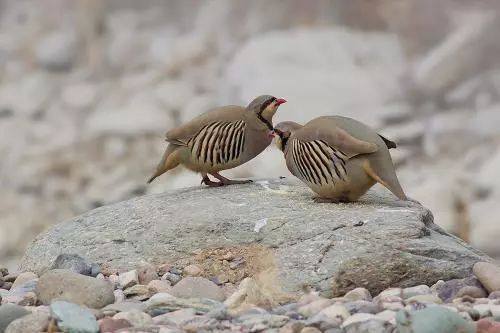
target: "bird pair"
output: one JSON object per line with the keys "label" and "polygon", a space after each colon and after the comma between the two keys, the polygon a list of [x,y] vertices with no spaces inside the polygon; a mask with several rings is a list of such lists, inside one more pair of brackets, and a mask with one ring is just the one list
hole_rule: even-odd
{"label": "bird pair", "polygon": [[[396,147],[395,143],[383,137],[367,126],[353,119],[339,116],[325,116],[314,119],[304,125],[289,121],[280,123],[274,127],[272,120],[277,110],[286,100],[267,95],[263,95],[254,99],[247,107],[235,106],[224,106],[213,109],[178,127],[167,132],[165,140],[169,143],[154,175],[149,179],[148,184],[159,176],[181,164],[189,169],[202,175],[202,183],[211,186],[221,186],[233,184],[244,184],[252,181],[229,180],[218,173],[221,171],[234,168],[251,160],[267,148],[276,136],[278,148],[283,151],[287,166],[291,173],[301,180],[317,194],[319,201],[344,202],[355,201],[377,182],[384,186],[400,199],[407,200],[406,196],[399,183],[389,150]],[[209,175],[213,176],[217,181],[210,179]]]}

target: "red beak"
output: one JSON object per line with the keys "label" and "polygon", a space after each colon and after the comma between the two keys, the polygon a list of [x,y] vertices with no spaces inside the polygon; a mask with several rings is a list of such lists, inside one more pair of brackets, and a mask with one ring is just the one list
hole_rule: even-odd
{"label": "red beak", "polygon": [[276,104],[277,106],[278,104],[278,106],[287,102],[285,99],[279,98],[275,100]]}

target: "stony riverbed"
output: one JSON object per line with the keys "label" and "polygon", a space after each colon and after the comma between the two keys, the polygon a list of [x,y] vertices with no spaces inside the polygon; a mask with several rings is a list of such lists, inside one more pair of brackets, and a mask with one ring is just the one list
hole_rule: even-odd
{"label": "stony riverbed", "polygon": [[500,268],[490,263],[476,263],[470,278],[437,282],[432,286],[420,285],[408,288],[390,288],[375,296],[363,288],[354,288],[342,297],[332,298],[321,297],[314,290],[306,289],[299,295],[287,298],[281,297],[261,286],[255,278],[247,277],[237,284],[223,283],[216,278],[204,275],[203,269],[195,265],[175,267],[168,264],[158,265],[145,264],[131,271],[118,272],[106,265],[91,264],[77,255],[61,255],[51,269],[39,277],[31,272],[10,273],[4,268],[0,274],[0,294],[2,301],[0,308],[0,333],[63,332],[97,333],[112,332],[172,333],[177,332],[258,332],[303,333],[326,332],[330,333],[385,332],[500,332],[500,298]]}

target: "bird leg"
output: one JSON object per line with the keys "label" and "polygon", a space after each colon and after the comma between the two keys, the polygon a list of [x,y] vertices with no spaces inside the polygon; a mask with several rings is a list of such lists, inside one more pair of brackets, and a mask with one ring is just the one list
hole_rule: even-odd
{"label": "bird leg", "polygon": [[204,184],[210,187],[218,187],[226,185],[222,182],[215,182],[211,180],[210,179],[206,174],[204,174],[202,179],[201,184]]}
{"label": "bird leg", "polygon": [[227,178],[226,178],[218,173],[211,173],[211,175],[217,179],[224,185],[246,184],[254,182],[251,180],[231,180]]}

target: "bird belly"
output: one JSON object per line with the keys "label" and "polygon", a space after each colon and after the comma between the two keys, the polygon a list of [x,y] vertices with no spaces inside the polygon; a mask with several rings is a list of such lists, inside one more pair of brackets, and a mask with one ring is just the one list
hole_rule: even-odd
{"label": "bird belly", "polygon": [[191,154],[183,161],[183,165],[189,169],[195,172],[204,173],[209,173],[220,172],[220,171],[234,168],[242,164],[238,159],[233,160],[225,162],[213,163],[199,159],[193,154]]}

